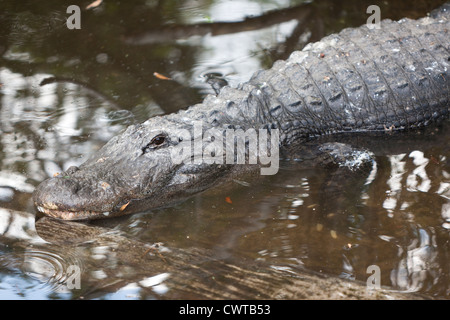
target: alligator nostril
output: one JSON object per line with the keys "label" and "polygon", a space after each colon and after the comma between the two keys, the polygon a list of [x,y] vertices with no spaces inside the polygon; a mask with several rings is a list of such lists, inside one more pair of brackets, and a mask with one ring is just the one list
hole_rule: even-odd
{"label": "alligator nostril", "polygon": [[70,175],[74,173],[79,170],[79,167],[75,166],[72,166],[70,167],[64,172],[68,175]]}

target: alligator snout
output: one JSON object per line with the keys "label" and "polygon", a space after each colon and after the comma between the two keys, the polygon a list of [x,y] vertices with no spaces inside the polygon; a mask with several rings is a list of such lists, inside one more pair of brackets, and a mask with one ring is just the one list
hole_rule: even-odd
{"label": "alligator snout", "polygon": [[[36,189],[33,194],[33,200],[36,206],[39,211],[53,217],[68,220],[74,220],[91,219],[97,216],[104,216],[109,215],[114,208],[117,200],[109,183],[102,181],[97,181],[97,183],[71,176],[80,169],[77,167],[70,167],[68,170],[52,178],[43,181]],[[111,201],[105,201],[105,199],[111,199]]]}
{"label": "alligator snout", "polygon": [[75,196],[79,188],[78,184],[72,180],[66,179],[63,177],[49,179],[41,183],[36,189],[33,195],[33,199],[36,205],[38,210],[51,216],[58,217],[59,212],[67,212],[74,211],[75,200]]}

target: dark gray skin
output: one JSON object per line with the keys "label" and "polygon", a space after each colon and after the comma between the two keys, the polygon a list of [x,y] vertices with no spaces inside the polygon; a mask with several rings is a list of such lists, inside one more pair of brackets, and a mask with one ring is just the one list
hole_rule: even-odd
{"label": "dark gray skin", "polygon": [[[158,207],[191,196],[235,175],[257,169],[261,165],[211,164],[175,164],[172,157],[181,149],[183,128],[193,134],[193,124],[199,121],[203,122],[203,130],[215,128],[223,132],[228,128],[279,130],[279,146],[284,147],[319,136],[337,137],[342,133],[388,132],[420,128],[447,119],[450,113],[450,4],[446,4],[428,17],[417,20],[403,19],[397,22],[382,20],[381,29],[370,29],[366,26],[344,30],[338,34],[330,35],[298,52],[294,52],[288,60],[276,62],[271,69],[255,73],[249,81],[235,88],[225,87],[217,96],[208,96],[204,102],[174,114],[152,118],[142,124],[129,126],[126,131],[112,139],[89,160],[79,167],[72,167],[58,176],[42,182],[35,191],[33,198],[38,210],[52,217],[71,220],[92,219],[122,215]],[[201,140],[202,136],[192,137],[193,144]]]}

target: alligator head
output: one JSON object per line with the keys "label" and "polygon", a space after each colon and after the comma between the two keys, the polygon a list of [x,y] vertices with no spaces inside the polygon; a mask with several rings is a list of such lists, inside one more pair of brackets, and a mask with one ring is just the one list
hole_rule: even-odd
{"label": "alligator head", "polygon": [[[233,166],[205,162],[204,157],[200,163],[196,161],[203,149],[201,137],[188,122],[179,123],[168,117],[155,117],[142,124],[130,126],[121,134],[113,138],[86,162],[79,167],[71,167],[64,172],[42,182],[36,189],[33,195],[33,199],[39,211],[56,218],[71,220],[94,219],[122,215],[161,206],[175,199],[182,199],[217,184],[217,180],[233,170]],[[200,148],[190,148],[200,141]]]}

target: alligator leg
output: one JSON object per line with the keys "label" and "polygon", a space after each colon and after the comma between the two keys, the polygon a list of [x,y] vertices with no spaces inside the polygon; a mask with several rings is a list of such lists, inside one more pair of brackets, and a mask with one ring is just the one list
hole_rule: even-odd
{"label": "alligator leg", "polygon": [[319,146],[319,150],[324,153],[325,158],[322,163],[323,164],[333,165],[346,168],[352,171],[363,169],[367,167],[367,166],[371,167],[374,161],[374,154],[368,150],[356,148],[350,145],[342,143],[336,142],[331,143],[324,143]]}

